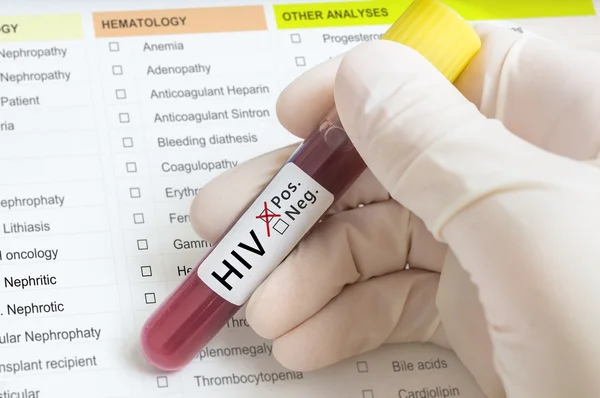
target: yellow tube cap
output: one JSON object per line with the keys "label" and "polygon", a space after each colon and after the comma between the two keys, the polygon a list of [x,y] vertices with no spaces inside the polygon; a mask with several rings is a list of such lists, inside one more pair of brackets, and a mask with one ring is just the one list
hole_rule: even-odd
{"label": "yellow tube cap", "polygon": [[381,39],[397,42],[412,48],[422,55],[452,82],[457,78],[481,47],[480,38],[467,21],[451,8],[437,0],[415,0],[384,34]]}

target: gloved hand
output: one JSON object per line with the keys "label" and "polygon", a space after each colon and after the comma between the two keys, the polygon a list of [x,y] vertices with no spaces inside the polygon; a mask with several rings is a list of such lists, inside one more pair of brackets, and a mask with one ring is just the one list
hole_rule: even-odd
{"label": "gloved hand", "polygon": [[[498,28],[478,26],[484,47],[453,86],[418,54],[403,45],[382,41],[366,43],[307,72],[287,87],[278,100],[278,116],[284,127],[300,138],[306,137],[335,102],[344,127],[369,168],[337,204],[327,219],[313,230],[250,298],[246,312],[247,319],[258,334],[274,340],[273,355],[285,366],[303,371],[319,368],[390,342],[429,342],[453,349],[490,398],[600,397],[600,164],[594,164],[600,149],[600,56]],[[191,208],[194,229],[204,238],[214,242],[240,212],[266,184],[293,151],[296,145],[265,154],[217,177],[200,191]]]}

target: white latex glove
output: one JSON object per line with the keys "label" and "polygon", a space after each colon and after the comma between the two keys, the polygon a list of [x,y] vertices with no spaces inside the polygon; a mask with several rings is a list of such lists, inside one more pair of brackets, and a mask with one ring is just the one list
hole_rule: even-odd
{"label": "white latex glove", "polygon": [[[396,43],[381,41],[364,44],[307,72],[285,89],[277,103],[281,124],[298,137],[305,138],[334,103],[351,140],[370,168],[336,205],[328,218],[310,233],[250,298],[245,315],[257,334],[274,340],[274,356],[286,367],[302,370],[316,369],[391,342],[429,342],[453,349],[489,397],[533,398],[600,397],[600,170],[590,162],[597,159],[600,146],[600,55],[575,50],[499,28],[479,27],[483,48],[454,87],[414,51]],[[199,193],[192,206],[193,225],[199,235],[214,242],[240,212],[266,184],[295,148],[290,146],[252,160],[216,178]]]}

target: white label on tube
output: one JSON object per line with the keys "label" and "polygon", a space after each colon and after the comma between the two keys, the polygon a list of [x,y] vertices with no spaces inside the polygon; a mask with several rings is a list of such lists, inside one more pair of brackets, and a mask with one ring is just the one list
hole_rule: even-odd
{"label": "white label on tube", "polygon": [[198,276],[206,285],[226,300],[237,305],[243,305],[256,289],[293,249],[301,239],[322,216],[332,204],[334,196],[293,163],[287,163],[225,236],[205,259],[198,270]]}

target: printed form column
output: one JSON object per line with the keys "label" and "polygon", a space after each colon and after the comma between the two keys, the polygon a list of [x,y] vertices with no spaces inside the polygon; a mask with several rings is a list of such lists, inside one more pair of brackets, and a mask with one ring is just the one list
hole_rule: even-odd
{"label": "printed form column", "polygon": [[[357,2],[322,2],[274,5],[273,10],[277,28],[281,30],[279,46],[287,50],[286,69],[292,77],[321,62],[344,52],[361,43],[377,40],[413,1],[411,0],[380,0]],[[494,20],[502,20],[505,26],[511,21],[516,24],[526,21],[534,24],[542,18],[587,16],[595,14],[593,0],[576,0],[565,2],[532,2],[527,4],[500,2],[496,0],[444,0],[444,2],[455,10],[464,18],[471,21],[485,21],[492,24]]]}
{"label": "printed form column", "polygon": [[[0,16],[0,345],[0,395],[36,397],[64,396],[78,387],[74,379],[108,395],[120,394],[118,372],[113,370],[118,360],[111,347],[119,347],[122,335],[118,293],[105,203],[104,182],[95,123],[81,19],[79,15]],[[106,378],[114,382],[110,385],[103,384]]]}
{"label": "printed form column", "polygon": [[[248,6],[96,13],[94,19],[98,53],[102,63],[104,92],[120,195],[122,220],[137,323],[141,325],[148,315],[191,270],[211,246],[208,242],[194,233],[190,223],[190,206],[195,195],[211,179],[250,158],[289,143],[292,135],[285,134],[276,117],[275,106],[280,87],[274,52],[276,38],[268,32],[264,9],[260,6]],[[197,391],[196,369],[207,369],[199,352],[197,361],[181,375],[158,375],[146,384],[150,389],[174,392],[181,387],[178,380],[183,380],[183,387]],[[258,347],[260,356],[270,356],[270,350],[252,333],[241,315],[233,320],[230,327],[236,337],[216,340],[212,348],[251,343]],[[232,191],[217,204],[225,207],[238,193]],[[216,230],[224,228],[231,219],[214,220]],[[228,360],[228,366],[245,366],[234,358]],[[200,374],[224,371],[218,366]]]}
{"label": "printed form column", "polygon": [[[290,79],[318,64],[345,52],[362,43],[378,40],[385,31],[401,14],[409,4],[409,0],[393,2],[373,1],[366,2],[289,4],[275,5],[273,9],[278,32],[279,46],[283,49],[284,65]],[[379,398],[393,396],[463,396],[481,397],[472,384],[451,385],[448,381],[453,379],[446,374],[462,371],[460,363],[452,355],[441,354],[430,347],[387,346],[382,349],[349,359],[310,376],[323,381],[323,385],[330,385],[330,380],[339,380],[338,392],[343,391],[342,395],[363,398]]]}

